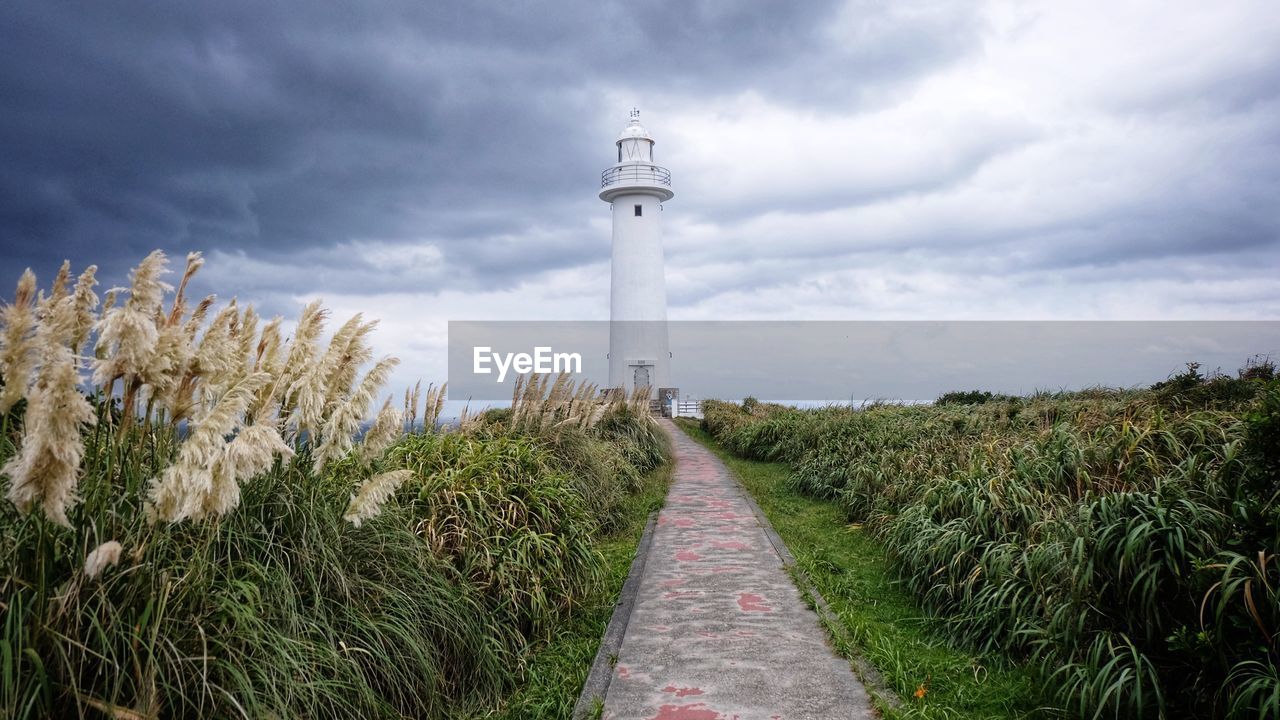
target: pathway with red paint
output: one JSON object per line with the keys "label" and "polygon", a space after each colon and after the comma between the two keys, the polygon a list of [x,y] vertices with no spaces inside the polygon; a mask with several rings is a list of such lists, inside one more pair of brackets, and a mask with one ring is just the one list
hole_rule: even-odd
{"label": "pathway with red paint", "polygon": [[717,457],[665,421],[676,448],[676,469],[665,507],[659,515],[640,586],[605,699],[605,720],[784,720],[876,717],[864,688],[830,646],[815,613],[805,604],[735,479]]}

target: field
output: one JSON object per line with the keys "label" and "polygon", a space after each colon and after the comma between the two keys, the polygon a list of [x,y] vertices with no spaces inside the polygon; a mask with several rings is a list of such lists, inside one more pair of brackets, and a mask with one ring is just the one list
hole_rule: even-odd
{"label": "field", "polygon": [[593,387],[574,387],[564,379],[523,384],[511,410],[466,417],[455,432],[433,431],[444,392],[432,389],[377,403],[394,358],[376,358],[367,340],[374,324],[356,315],[322,341],[328,314],[314,303],[293,324],[261,320],[252,308],[187,301],[184,289],[203,261],[193,254],[176,289],[162,281],[168,260],[155,252],[134,269],[130,287],[98,305],[93,267],[74,278],[68,266],[43,293],[28,274],[0,318],[0,461],[7,501],[0,509],[0,717],[176,717],[438,717],[486,714],[495,708],[571,704],[563,687],[536,696],[540,650],[600,608],[636,517],[647,514],[668,450],[643,401],[601,398]]}
{"label": "field", "polygon": [[1194,367],[1146,391],[1103,390],[1014,398],[978,393],[950,393],[931,406],[880,405],[858,410],[831,408],[804,411],[755,402],[707,404],[703,426],[717,441],[742,457],[784,463],[792,469],[789,488],[837,507],[845,522],[860,528],[883,549],[901,582],[958,647],[1006,656],[1030,669],[1044,695],[1045,715],[1078,718],[1280,718],[1280,654],[1275,633],[1280,620],[1280,385],[1270,364],[1258,362],[1234,377],[1205,377]]}

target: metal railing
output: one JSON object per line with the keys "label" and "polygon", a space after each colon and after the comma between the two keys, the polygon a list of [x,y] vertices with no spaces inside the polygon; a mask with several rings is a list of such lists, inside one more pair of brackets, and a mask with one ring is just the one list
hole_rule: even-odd
{"label": "metal railing", "polygon": [[601,188],[626,183],[671,185],[671,172],[665,168],[653,165],[636,164],[617,166],[607,169],[602,173]]}
{"label": "metal railing", "polygon": [[656,414],[660,414],[664,417],[702,417],[702,405],[700,400],[674,400],[664,401],[655,400],[651,401],[651,410]]}
{"label": "metal railing", "polygon": [[702,413],[702,406],[701,401],[695,400],[680,400],[674,402],[674,412],[677,417],[686,416],[694,416],[701,417]]}

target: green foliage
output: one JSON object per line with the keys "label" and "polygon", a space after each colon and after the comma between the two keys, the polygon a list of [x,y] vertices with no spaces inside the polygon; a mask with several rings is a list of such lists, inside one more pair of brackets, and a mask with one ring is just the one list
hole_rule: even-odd
{"label": "green foliage", "polygon": [[705,426],[725,445],[746,458],[785,460],[793,469],[792,488],[834,503],[884,544],[905,585],[962,642],[982,650],[1001,649],[1032,663],[1057,706],[1073,717],[1178,718],[1266,716],[1276,705],[1277,629],[1280,625],[1280,486],[1277,482],[1280,382],[1201,376],[1195,367],[1146,392],[1096,390],[967,404],[745,413],[732,404],[708,403]]}
{"label": "green foliage", "polygon": [[1206,376],[1201,373],[1199,363],[1188,363],[1185,370],[1151,386],[1157,401],[1166,406],[1177,410],[1237,408],[1255,398],[1264,383],[1274,377],[1274,365],[1268,360],[1252,360],[1233,377],[1216,372]]}
{"label": "green foliage", "polygon": [[1277,370],[1275,362],[1268,356],[1255,356],[1247,361],[1244,368],[1241,368],[1238,374],[1241,380],[1254,380],[1266,382],[1277,378]]}
{"label": "green foliage", "polygon": [[599,556],[591,549],[595,523],[569,478],[559,471],[551,457],[531,439],[500,435],[480,439],[459,434],[423,435],[408,436],[389,452],[389,463],[415,471],[415,479],[403,490],[414,497],[409,502],[410,514],[417,519],[415,529],[436,556],[447,560],[484,596],[487,611],[499,619],[499,626],[518,630],[524,635],[546,635],[552,626],[575,606],[581,595],[592,590],[598,578]]}
{"label": "green foliage", "polygon": [[[240,507],[213,523],[149,523],[143,508],[147,482],[172,459],[177,443],[174,428],[139,424],[122,433],[107,432],[116,408],[99,402],[99,430],[90,429],[71,530],[0,504],[0,717],[441,717],[463,708],[492,706],[524,678],[527,657],[562,620],[599,592],[603,560],[596,546],[603,529],[630,512],[626,476],[641,476],[627,457],[665,457],[660,436],[627,425],[650,419],[620,420],[609,433],[583,438],[571,452],[563,437],[496,432],[407,436],[376,462],[380,469],[409,466],[416,473],[377,516],[357,527],[342,519],[361,464],[351,456],[316,476],[306,452],[241,485]],[[600,505],[585,493],[602,478],[574,475],[595,454],[598,467],[621,468],[616,501]],[[119,564],[90,579],[83,568],[87,554],[109,539],[124,547]],[[0,437],[0,461],[11,455],[19,411],[7,414]]]}
{"label": "green foliage", "polygon": [[647,473],[657,468],[670,456],[667,437],[656,424],[646,417],[639,416],[628,404],[615,404],[609,408],[593,429],[596,436],[619,448],[629,464],[642,473]]}
{"label": "green foliage", "polygon": [[1252,465],[1257,473],[1261,491],[1280,491],[1280,380],[1274,380],[1269,382],[1261,395],[1259,403],[1246,417],[1248,450],[1251,454]]}
{"label": "green foliage", "polygon": [[511,408],[490,408],[481,413],[480,418],[482,425],[489,426],[508,426],[514,412]]}
{"label": "green foliage", "polygon": [[994,401],[1004,401],[1012,399],[1009,395],[996,395],[989,391],[971,390],[973,391],[953,391],[942,394],[935,400],[934,405],[977,405]]}
{"label": "green foliage", "polygon": [[703,417],[701,424],[704,429],[716,437],[726,437],[739,427],[751,422],[752,415],[744,411],[737,404],[714,400],[705,400],[703,404]]}
{"label": "green foliage", "polygon": [[[351,484],[334,476],[312,477],[303,462],[257,478],[244,486],[241,507],[216,523],[149,524],[141,511],[142,488],[158,460],[170,453],[174,439],[165,432],[139,432],[130,448],[91,444],[73,525],[90,529],[84,537],[37,516],[22,516],[6,503],[0,513],[0,593],[7,604],[0,651],[15,662],[4,665],[0,693],[0,714],[9,717],[63,717],[134,712],[143,717],[267,716],[382,717],[439,713],[457,698],[491,695],[505,683],[518,646],[512,633],[498,634],[488,624],[477,592],[422,546],[404,509],[393,507],[358,529],[342,519]],[[88,551],[112,538],[125,548],[120,564],[92,580],[82,570]]]}

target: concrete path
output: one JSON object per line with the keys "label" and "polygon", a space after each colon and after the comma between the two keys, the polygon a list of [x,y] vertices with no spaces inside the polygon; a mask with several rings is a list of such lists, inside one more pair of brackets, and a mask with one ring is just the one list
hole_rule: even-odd
{"label": "concrete path", "polygon": [[610,720],[784,720],[876,717],[866,692],[845,661],[830,648],[816,614],[804,603],[737,482],[718,458],[664,420],[675,446],[676,464],[672,487],[657,522],[638,593],[605,698],[603,718]]}

